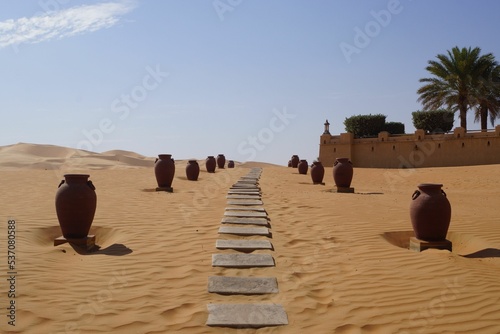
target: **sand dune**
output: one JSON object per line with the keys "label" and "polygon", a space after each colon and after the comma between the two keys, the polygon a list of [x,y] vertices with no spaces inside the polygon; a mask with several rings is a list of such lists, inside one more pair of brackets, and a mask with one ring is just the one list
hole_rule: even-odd
{"label": "sand dune", "polygon": [[[183,172],[184,161],[179,161],[173,184],[174,193],[154,192],[156,185],[152,165],[154,159],[123,151],[108,151],[101,155],[49,147],[45,153],[23,144],[0,148],[0,182],[5,190],[0,193],[1,208],[0,219],[5,223],[10,219],[16,219],[18,271],[16,327],[8,326],[5,317],[0,323],[1,333],[303,333],[500,333],[500,226],[498,200],[500,181],[500,165],[406,170],[356,169],[353,182],[356,194],[333,194],[332,168],[326,168],[325,185],[312,185],[310,175],[299,175],[296,169],[262,164],[262,198],[270,218],[276,268],[240,269],[211,268],[211,254],[227,252],[214,248],[226,204],[226,194],[231,184],[259,163],[247,163],[211,174],[202,171],[198,182],[188,181]],[[88,173],[97,189],[98,205],[92,229],[101,250],[91,254],[82,254],[67,244],[53,247],[53,239],[60,234],[54,207],[54,196],[63,173],[69,168]],[[417,253],[407,250],[408,237],[412,234],[409,213],[411,195],[418,184],[425,182],[442,182],[452,205],[452,220],[448,237],[453,243],[453,252],[433,250]],[[273,302],[282,304],[287,312],[290,325],[254,330],[205,327],[207,316],[206,303],[237,302]],[[224,296],[207,293],[207,278],[215,275],[276,276],[279,284],[279,294],[255,296]],[[0,302],[5,308],[9,300],[3,292]],[[43,163],[63,168],[42,169]],[[29,169],[29,161],[38,163],[38,167]],[[6,224],[2,224],[1,235],[6,236]]]}

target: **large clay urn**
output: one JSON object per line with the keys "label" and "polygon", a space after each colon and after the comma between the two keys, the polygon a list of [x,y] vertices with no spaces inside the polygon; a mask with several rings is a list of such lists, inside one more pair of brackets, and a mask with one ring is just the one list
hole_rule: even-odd
{"label": "large clay urn", "polygon": [[200,168],[198,162],[195,160],[189,160],[187,165],[186,168],[186,175],[188,180],[195,181],[197,180],[200,172]]}
{"label": "large clay urn", "polygon": [[225,160],[226,162],[225,156],[223,154],[219,154],[216,159],[218,168],[223,169],[225,165]]}
{"label": "large clay urn", "polygon": [[172,159],[170,154],[160,154],[157,159],[155,163],[154,169],[158,187],[163,188],[170,188],[174,177],[175,171],[175,164],[173,159]]}
{"label": "large clay urn", "polygon": [[292,163],[291,160],[289,160],[287,166],[288,167],[292,167]]}
{"label": "large clay urn", "polygon": [[291,164],[293,168],[297,168],[300,161],[299,156],[297,155],[292,155],[291,160]]}
{"label": "large clay urn", "polygon": [[337,187],[348,188],[350,187],[353,176],[353,167],[351,161],[347,158],[336,158],[336,161],[334,162],[333,175],[334,180]]}
{"label": "large clay urn", "polygon": [[410,216],[413,229],[417,238],[426,241],[440,241],[445,240],[449,226],[451,217],[451,206],[447,198],[445,193],[442,189],[442,184],[432,184],[422,184],[418,185],[418,189],[413,193],[410,209]]}
{"label": "large clay urn", "polygon": [[302,159],[298,164],[297,166],[299,174],[307,174],[308,168],[308,164],[306,160]]}
{"label": "large clay urn", "polygon": [[216,160],[214,156],[208,156],[205,163],[206,169],[208,173],[215,173],[216,165],[217,165]]}
{"label": "large clay urn", "polygon": [[63,236],[68,239],[79,239],[87,237],[93,220],[96,208],[97,200],[95,188],[89,178],[89,174],[64,174],[65,179],[61,181],[57,190],[55,200],[56,211]]}
{"label": "large clay urn", "polygon": [[312,180],[314,184],[321,184],[323,180],[325,169],[324,171],[324,167],[320,161],[314,161],[310,172]]}
{"label": "large clay urn", "polygon": [[233,160],[229,160],[228,163],[228,168],[234,168],[235,166],[235,164]]}

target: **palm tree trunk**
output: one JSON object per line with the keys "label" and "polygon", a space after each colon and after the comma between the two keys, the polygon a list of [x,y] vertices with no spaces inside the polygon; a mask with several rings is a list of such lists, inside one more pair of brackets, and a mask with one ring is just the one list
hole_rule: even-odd
{"label": "palm tree trunk", "polygon": [[487,130],[488,112],[488,107],[484,105],[481,105],[480,108],[480,116],[481,130],[482,132],[486,132]]}
{"label": "palm tree trunk", "polygon": [[467,105],[466,105],[463,103],[461,103],[459,107],[460,109],[460,126],[465,129],[466,132],[467,130],[467,118],[466,120],[467,112]]}

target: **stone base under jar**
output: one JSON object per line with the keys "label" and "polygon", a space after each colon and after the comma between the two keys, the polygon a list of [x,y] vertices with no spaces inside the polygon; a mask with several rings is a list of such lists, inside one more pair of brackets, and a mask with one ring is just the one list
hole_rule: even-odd
{"label": "stone base under jar", "polygon": [[95,235],[88,235],[87,237],[83,238],[66,238],[63,236],[57,237],[59,238],[54,239],[54,246],[57,246],[65,243],[69,243],[73,245],[80,246],[78,247],[84,248],[88,251],[93,249],[96,247],[95,240]]}
{"label": "stone base under jar", "polygon": [[173,188],[171,187],[158,187],[154,190],[159,191],[163,191],[173,193]]}
{"label": "stone base under jar", "polygon": [[417,252],[421,252],[427,249],[438,249],[452,251],[452,242],[446,239],[441,241],[427,241],[418,239],[415,237],[410,237],[410,240],[409,249]]}
{"label": "stone base under jar", "polygon": [[341,193],[354,193],[354,188],[350,187],[339,187],[337,186],[335,190],[334,188],[334,192]]}

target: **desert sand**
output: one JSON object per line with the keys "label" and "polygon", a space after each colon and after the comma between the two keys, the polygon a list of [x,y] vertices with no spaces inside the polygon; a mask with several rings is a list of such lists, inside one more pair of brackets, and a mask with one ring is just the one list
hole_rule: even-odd
{"label": "desert sand", "polygon": [[[8,333],[305,333],[500,333],[500,165],[405,170],[355,169],[353,183],[355,194],[333,193],[332,168],[325,168],[325,185],[312,185],[310,175],[299,175],[296,169],[260,163],[237,164],[235,169],[217,170],[215,174],[206,173],[202,159],[199,181],[187,181],[184,171],[186,161],[176,161],[176,173],[173,183],[174,193],[155,192],[154,158],[125,151],[111,151],[100,154],[47,145],[18,144],[0,148],[0,216],[1,274],[2,280],[0,332]],[[211,266],[211,254],[235,251],[216,250],[215,244],[226,204],[226,195],[230,185],[255,166],[264,168],[260,182],[263,204],[270,218],[276,268],[224,269]],[[88,173],[96,188],[98,203],[91,233],[95,234],[100,250],[87,254],[66,244],[54,247],[53,239],[61,235],[54,206],[54,197],[64,173]],[[452,217],[448,237],[453,243],[453,251],[429,250],[419,253],[408,250],[408,239],[412,232],[409,214],[411,196],[417,185],[425,182],[442,183],[452,206]],[[206,326],[207,303],[235,303],[259,302],[282,304],[287,312],[289,325],[256,329],[235,329]],[[223,296],[207,292],[207,278],[214,275],[237,276],[273,276],[278,278],[279,293],[255,296]],[[10,218],[16,221],[16,327],[8,325],[7,268],[7,222]]]}

